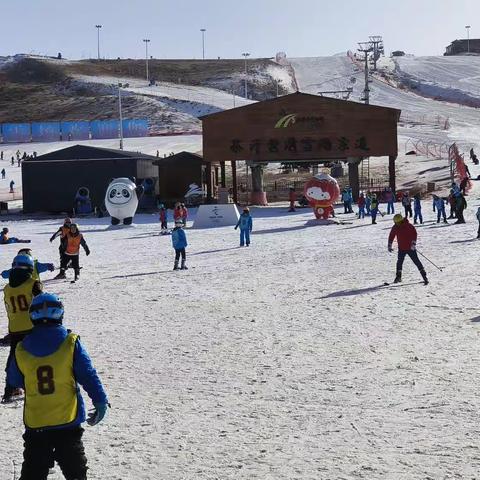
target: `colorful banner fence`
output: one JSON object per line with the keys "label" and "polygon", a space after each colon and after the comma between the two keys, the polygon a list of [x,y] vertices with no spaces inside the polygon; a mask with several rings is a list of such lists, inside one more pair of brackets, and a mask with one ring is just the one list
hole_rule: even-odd
{"label": "colorful banner fence", "polygon": [[[96,120],[94,121],[73,121],[51,122],[15,123],[0,124],[0,143],[52,142],[78,140],[119,138],[119,120]],[[149,131],[148,119],[126,119],[122,121],[123,131],[124,138],[148,136]]]}

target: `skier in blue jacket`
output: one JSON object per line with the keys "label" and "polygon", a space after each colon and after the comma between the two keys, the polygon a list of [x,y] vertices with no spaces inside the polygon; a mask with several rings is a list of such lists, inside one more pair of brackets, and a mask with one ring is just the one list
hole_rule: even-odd
{"label": "skier in blue jacket", "polygon": [[180,269],[184,270],[188,269],[186,265],[186,252],[185,250],[188,245],[186,235],[183,229],[184,223],[180,217],[175,220],[175,226],[171,233],[172,243],[173,247],[175,251],[175,255],[174,270],[179,270],[179,264],[180,256],[182,257]]}
{"label": "skier in blue jacket", "polygon": [[440,223],[440,220],[443,215],[443,221],[444,223],[448,223],[447,221],[445,207],[445,200],[437,195],[433,195],[433,212],[437,211],[437,223]]}
{"label": "skier in blue jacket", "polygon": [[250,233],[252,232],[253,224],[253,220],[248,207],[245,207],[242,214],[241,214],[237,223],[235,227],[235,230],[240,227],[240,246],[245,246],[243,245],[250,246]]}
{"label": "skier in blue jacket", "polygon": [[[94,426],[103,419],[109,405],[104,389],[88,354],[82,345],[79,337],[68,330],[62,325],[64,312],[63,304],[55,294],[43,293],[33,298],[29,311],[33,329],[16,347],[14,361],[10,363],[7,373],[8,382],[17,387],[25,389],[24,420],[26,429],[24,435],[24,458],[20,479],[25,480],[47,480],[50,465],[56,460],[67,480],[87,480],[87,462],[82,440],[83,430],[80,425],[86,420],[89,425]],[[87,418],[84,404],[78,384],[82,385],[93,402],[94,410]]]}
{"label": "skier in blue jacket", "polygon": [[421,211],[421,201],[420,194],[416,194],[414,197],[414,224],[417,224],[417,217],[420,222],[420,224],[423,224],[423,219]]}
{"label": "skier in blue jacket", "polygon": [[[49,271],[54,271],[55,267],[52,263],[44,263],[40,262],[36,259],[33,258],[32,251],[30,248],[23,248],[18,251],[17,255],[27,255],[33,259],[34,263],[34,268],[32,276],[35,280],[40,280],[40,274]],[[7,270],[1,271],[1,278],[8,279],[10,275],[11,269]]]}

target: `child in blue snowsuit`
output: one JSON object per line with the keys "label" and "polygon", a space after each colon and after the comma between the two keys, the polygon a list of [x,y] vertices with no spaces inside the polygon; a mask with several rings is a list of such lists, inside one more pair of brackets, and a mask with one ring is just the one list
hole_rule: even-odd
{"label": "child in blue snowsuit", "polygon": [[179,264],[180,256],[182,257],[180,269],[184,270],[188,269],[186,265],[186,252],[185,250],[188,245],[186,235],[183,229],[184,223],[182,219],[178,218],[175,222],[175,227],[172,231],[172,244],[175,251],[175,255],[174,270],[179,270]]}
{"label": "child in blue snowsuit", "polygon": [[423,219],[421,211],[421,201],[420,196],[421,195],[417,194],[414,197],[414,224],[417,224],[417,217],[421,223],[419,224],[423,224]]}
{"label": "child in blue snowsuit", "polygon": [[438,195],[433,195],[433,212],[437,211],[437,223],[440,223],[440,220],[443,215],[443,221],[444,223],[448,223],[446,217],[445,206],[445,202],[443,198],[436,196]]}
{"label": "child in blue snowsuit", "polygon": [[[17,255],[27,255],[32,258],[34,262],[34,273],[35,279],[40,279],[40,274],[49,271],[54,271],[55,267],[52,263],[42,263],[37,260],[33,258],[32,250],[28,248],[25,248],[18,251]],[[9,279],[11,269],[7,270],[1,271],[1,277],[5,279]]]}
{"label": "child in blue snowsuit", "polygon": [[243,245],[250,246],[250,233],[252,230],[253,225],[253,221],[251,216],[249,212],[249,207],[245,207],[235,227],[236,230],[240,226],[240,246],[245,246]]}

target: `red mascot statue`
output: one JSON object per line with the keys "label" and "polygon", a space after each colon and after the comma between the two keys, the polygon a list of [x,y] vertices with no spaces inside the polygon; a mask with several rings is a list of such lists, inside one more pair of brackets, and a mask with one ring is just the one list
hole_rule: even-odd
{"label": "red mascot statue", "polygon": [[316,219],[328,219],[333,213],[333,205],[340,195],[340,189],[336,180],[329,175],[323,173],[317,175],[309,180],[304,187],[304,195],[313,209]]}

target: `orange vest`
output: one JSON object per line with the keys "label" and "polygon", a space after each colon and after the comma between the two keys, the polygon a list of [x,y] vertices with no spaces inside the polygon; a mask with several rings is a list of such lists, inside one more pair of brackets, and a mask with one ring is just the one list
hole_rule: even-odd
{"label": "orange vest", "polygon": [[82,234],[79,234],[75,236],[68,234],[66,238],[67,238],[67,241],[66,254],[71,255],[78,255],[82,238],[83,238]]}
{"label": "orange vest", "polygon": [[62,226],[61,229],[61,238],[64,238],[70,231],[70,227]]}

